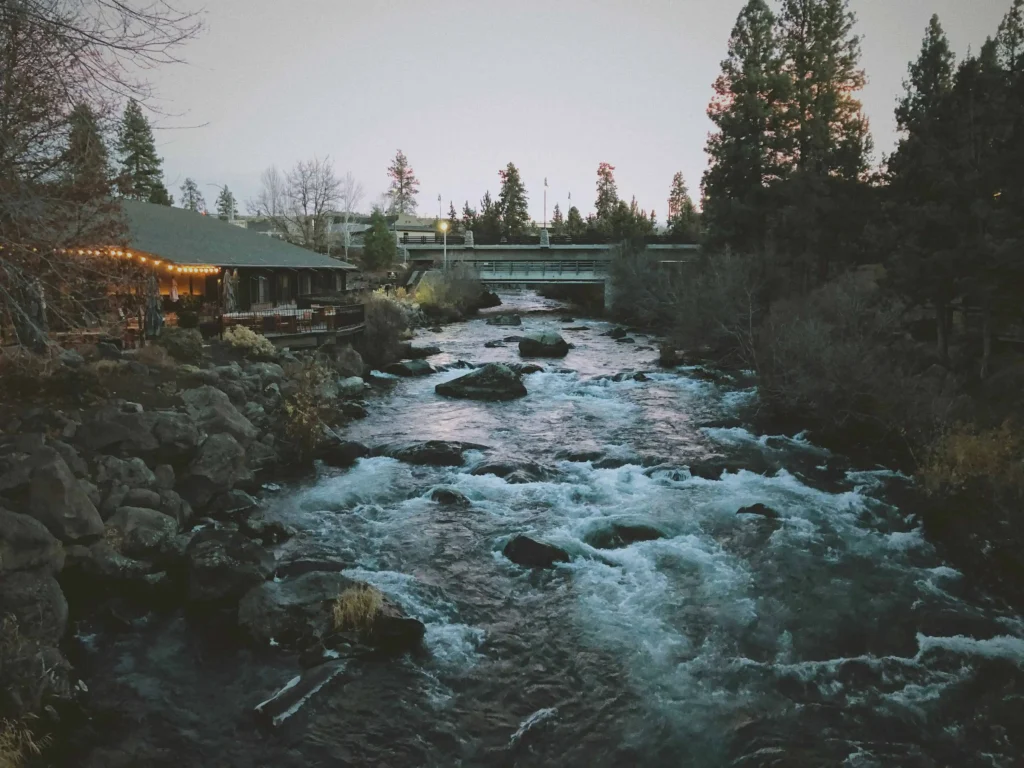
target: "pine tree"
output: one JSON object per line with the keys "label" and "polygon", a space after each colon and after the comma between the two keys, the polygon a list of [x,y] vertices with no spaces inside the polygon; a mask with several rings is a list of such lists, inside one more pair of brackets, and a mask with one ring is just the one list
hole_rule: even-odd
{"label": "pine tree", "polygon": [[1011,8],[1000,24],[996,40],[1000,66],[1009,73],[1018,74],[1024,67],[1024,0],[1014,0]]}
{"label": "pine tree", "polygon": [[572,238],[578,238],[582,236],[587,228],[581,216],[579,209],[575,206],[571,206],[567,214],[566,223],[566,230],[568,235]]}
{"label": "pine tree", "polygon": [[502,221],[500,206],[493,201],[488,190],[480,202],[480,211],[476,220],[475,241],[487,244],[496,244],[501,237]]}
{"label": "pine tree", "polygon": [[649,213],[649,218],[650,224],[652,231],[656,230],[657,226],[657,219],[655,209],[652,208]]}
{"label": "pine tree", "polygon": [[952,91],[954,78],[954,56],[937,16],[933,16],[929,23],[918,59],[910,64],[908,78],[904,83],[905,92],[896,109],[897,125],[902,135],[896,151],[888,162],[889,187],[893,201],[898,243],[897,256],[891,268],[894,283],[904,296],[919,304],[930,303],[936,312],[937,344],[940,357],[945,358],[948,349],[949,317],[948,307],[955,295],[954,254],[949,250],[957,238],[948,204],[949,185],[947,121],[945,115]]}
{"label": "pine tree", "polygon": [[668,235],[674,242],[695,243],[699,241],[701,233],[701,216],[691,198],[688,191],[682,172],[677,172],[674,176],[668,200],[668,208],[669,212],[666,224],[668,229]]}
{"label": "pine tree", "polygon": [[76,198],[81,199],[90,199],[100,195],[105,196],[110,194],[112,185],[107,146],[103,140],[95,114],[89,106],[81,104],[74,108],[69,117],[69,125],[68,146],[64,157],[70,186],[74,189]]}
{"label": "pine tree", "polygon": [[475,231],[477,216],[476,210],[470,207],[467,199],[464,203],[462,214],[462,226],[464,231]]}
{"label": "pine tree", "polygon": [[119,132],[117,149],[121,157],[122,175],[122,194],[132,199],[171,206],[173,200],[163,183],[162,172],[162,159],[157,155],[152,130],[138,103],[131,99],[126,106]]}
{"label": "pine tree", "polygon": [[230,192],[229,188],[225,185],[221,190],[216,202],[216,206],[218,217],[223,220],[230,220],[234,218],[238,215],[237,206],[233,193]]}
{"label": "pine tree", "polygon": [[449,232],[453,234],[459,233],[461,225],[461,223],[453,203],[454,202],[450,201],[450,207],[448,217],[448,224]]}
{"label": "pine tree", "polygon": [[413,170],[409,165],[406,157],[402,151],[398,150],[394,159],[388,170],[390,184],[388,192],[389,204],[388,214],[404,213],[411,214],[415,213],[417,206],[416,195],[418,195],[420,182],[415,176]]}
{"label": "pine tree", "polygon": [[551,226],[553,234],[559,236],[563,235],[565,231],[565,221],[558,203],[556,203],[553,209],[551,221]]}
{"label": "pine tree", "polygon": [[[729,245],[742,251],[756,251],[763,246],[766,228],[766,186],[781,177],[783,170],[779,164],[782,112],[789,90],[789,82],[783,71],[783,61],[776,30],[776,19],[764,0],[750,0],[738,16],[729,41],[727,58],[721,62],[721,73],[714,83],[715,95],[707,111],[716,129],[709,137],[706,150],[710,160],[702,182],[704,213],[710,244]],[[670,198],[668,219],[669,227],[678,214]]]}
{"label": "pine tree", "polygon": [[181,193],[181,207],[187,210],[198,213],[204,213],[206,210],[206,202],[196,182],[190,176],[186,178],[180,189]]}
{"label": "pine tree", "polygon": [[783,0],[780,22],[782,51],[785,55],[791,90],[787,106],[785,129],[791,166],[799,170],[825,176],[835,176],[852,181],[859,179],[866,171],[872,146],[867,123],[856,95],[865,85],[865,73],[860,67],[860,38],[852,33],[857,18],[849,9],[847,0]]}
{"label": "pine tree", "polygon": [[499,195],[498,203],[501,219],[501,232],[503,236],[512,238],[521,237],[526,231],[530,222],[528,207],[528,198],[518,170],[511,161],[504,170],[498,172],[501,179],[501,189]]}
{"label": "pine tree", "polygon": [[597,194],[595,204],[595,215],[599,222],[610,220],[619,202],[614,174],[615,167],[603,161],[598,168]]}
{"label": "pine tree", "polygon": [[375,208],[370,217],[370,227],[364,235],[362,254],[363,267],[369,271],[376,271],[386,269],[391,266],[397,255],[397,243],[394,235],[390,230],[384,214],[379,208]]}

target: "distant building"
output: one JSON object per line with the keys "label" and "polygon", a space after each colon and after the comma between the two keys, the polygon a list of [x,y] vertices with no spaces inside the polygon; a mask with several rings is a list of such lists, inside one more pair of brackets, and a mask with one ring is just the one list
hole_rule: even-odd
{"label": "distant building", "polygon": [[399,213],[392,226],[399,244],[405,241],[419,241],[423,238],[432,243],[438,233],[436,218],[417,217],[410,214]]}

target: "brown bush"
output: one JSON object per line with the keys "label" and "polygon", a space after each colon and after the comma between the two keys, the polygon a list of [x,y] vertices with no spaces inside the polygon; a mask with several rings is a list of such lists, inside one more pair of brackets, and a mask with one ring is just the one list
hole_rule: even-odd
{"label": "brown bush", "polygon": [[152,367],[161,368],[174,368],[176,364],[165,347],[155,344],[148,344],[136,353],[135,359],[139,362]]}
{"label": "brown bush", "polygon": [[364,635],[369,633],[372,629],[383,604],[383,596],[380,591],[369,585],[357,585],[346,589],[335,600],[332,610],[333,626],[336,631],[353,631]]}
{"label": "brown bush", "polygon": [[366,320],[366,328],[360,350],[364,360],[373,367],[380,367],[398,359],[400,355],[400,343],[408,329],[408,319],[400,302],[375,293],[368,296],[365,304]]}
{"label": "brown bush", "polygon": [[986,490],[1024,499],[1024,436],[1008,419],[997,428],[981,429],[969,424],[956,424],[944,432],[935,443],[919,473],[925,488],[931,493],[947,494],[979,486]]}

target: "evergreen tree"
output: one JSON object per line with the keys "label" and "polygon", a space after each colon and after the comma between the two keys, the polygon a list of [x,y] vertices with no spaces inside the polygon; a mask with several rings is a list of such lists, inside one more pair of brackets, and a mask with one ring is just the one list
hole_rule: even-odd
{"label": "evergreen tree", "polygon": [[370,227],[364,235],[362,254],[363,267],[369,271],[377,271],[387,269],[394,263],[397,252],[397,245],[395,235],[390,231],[385,215],[379,208],[375,208],[370,217]]}
{"label": "evergreen tree", "polygon": [[228,220],[232,219],[238,215],[237,206],[233,193],[230,192],[229,188],[225,185],[221,190],[216,202],[216,206],[218,217],[223,220]]}
{"label": "evergreen tree", "polygon": [[69,127],[68,146],[65,154],[68,182],[80,199],[91,199],[96,196],[110,194],[112,185],[107,147],[101,135],[96,116],[90,107],[81,103],[75,107],[69,116]]}
{"label": "evergreen tree", "polygon": [[856,95],[865,85],[865,75],[860,66],[860,38],[852,33],[857,17],[848,9],[848,0],[783,0],[780,23],[782,48],[790,81],[790,92],[786,112],[785,132],[791,165],[798,170],[824,176],[835,176],[852,181],[859,179],[867,169],[871,145],[868,124]]}
{"label": "evergreen tree", "polygon": [[567,214],[566,223],[566,230],[568,235],[572,238],[579,238],[584,234],[587,228],[585,223],[581,216],[579,209],[575,206],[571,206]]}
{"label": "evergreen tree", "polygon": [[614,174],[615,167],[603,161],[598,168],[597,194],[595,204],[595,215],[599,222],[610,220],[619,202]]}
{"label": "evergreen tree", "polygon": [[[739,15],[729,41],[727,58],[721,62],[721,73],[714,83],[715,96],[708,108],[708,116],[716,126],[707,143],[709,166],[703,178],[704,213],[710,244],[729,245],[742,251],[756,251],[763,246],[766,228],[766,186],[782,176],[784,170],[780,166],[782,111],[789,94],[789,79],[784,75],[782,56],[776,31],[776,19],[764,0],[750,0]],[[677,174],[684,193],[676,196],[676,207],[670,194],[668,226],[679,216],[686,196],[682,176]],[[677,191],[673,180],[673,195]]]}
{"label": "evergreen tree", "polygon": [[475,239],[479,242],[487,244],[496,244],[501,236],[502,224],[501,209],[499,205],[493,201],[488,190],[480,202],[480,212],[476,220]]}
{"label": "evergreen tree", "polygon": [[162,172],[162,159],[157,155],[151,127],[137,102],[131,99],[126,106],[119,131],[117,148],[121,157],[122,175],[122,194],[132,199],[171,206],[173,200],[163,183]]}
{"label": "evergreen tree", "polygon": [[475,231],[477,216],[476,210],[470,207],[467,200],[465,201],[462,213],[462,226],[464,231]]}
{"label": "evergreen tree", "polygon": [[553,234],[559,236],[563,235],[565,232],[565,221],[558,203],[556,203],[553,209],[551,221],[551,226]]}
{"label": "evergreen tree", "polygon": [[388,214],[394,214],[401,213],[414,214],[417,207],[416,197],[419,191],[419,182],[402,151],[398,150],[394,159],[388,170],[390,184],[388,192],[389,204]]}
{"label": "evergreen tree", "polygon": [[504,170],[498,172],[501,179],[501,189],[499,195],[498,203],[501,219],[501,234],[506,237],[514,238],[524,235],[530,223],[527,195],[518,170],[511,161]]}
{"label": "evergreen tree", "polygon": [[657,221],[655,209],[652,208],[649,213],[649,219],[652,232],[655,231],[657,227]]}
{"label": "evergreen tree", "polygon": [[682,172],[677,172],[674,176],[668,200],[668,215],[667,224],[669,237],[677,242],[694,243],[699,241],[701,230],[701,217],[689,194]]}
{"label": "evergreen tree", "polygon": [[945,115],[953,88],[954,56],[937,16],[932,16],[918,58],[909,65],[909,77],[904,83],[905,93],[898,103],[896,117],[901,136],[897,149],[888,162],[889,184],[897,233],[897,255],[891,266],[894,283],[904,296],[919,304],[930,303],[936,312],[937,341],[940,357],[945,358],[948,348],[949,318],[948,307],[955,295],[954,254],[951,249],[957,238],[948,204],[949,185],[947,121]]}
{"label": "evergreen tree", "polygon": [[450,201],[450,208],[448,216],[448,224],[449,232],[453,234],[459,234],[461,223],[453,203],[454,202]]}
{"label": "evergreen tree", "polygon": [[202,213],[206,211],[206,202],[196,182],[190,176],[186,178],[180,189],[181,193],[181,207],[187,210],[198,213]]}
{"label": "evergreen tree", "polygon": [[1014,0],[1011,8],[1000,24],[996,40],[1000,66],[1010,74],[1019,74],[1024,67],[1024,0]]}

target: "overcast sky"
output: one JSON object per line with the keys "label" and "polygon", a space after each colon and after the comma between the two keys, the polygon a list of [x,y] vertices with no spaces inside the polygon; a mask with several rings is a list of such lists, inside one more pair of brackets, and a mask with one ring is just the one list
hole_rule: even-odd
{"label": "overcast sky", "polygon": [[[524,177],[534,218],[542,219],[543,178],[548,177],[548,217],[556,201],[566,210],[568,193],[584,214],[593,209],[597,163],[613,163],[620,195],[655,210],[663,223],[671,177],[681,169],[696,200],[705,163],[704,143],[711,126],[705,111],[733,23],[745,0],[354,0],[205,0],[205,34],[182,51],[188,63],[156,71],[158,147],[164,159],[165,181],[175,197],[186,175],[199,181],[211,206],[218,191],[206,184],[228,184],[242,202],[256,193],[260,171],[274,163],[284,170],[300,159],[329,155],[340,175],[349,170],[366,188],[365,210],[387,187],[386,169],[397,148],[404,150],[420,181],[419,213],[436,214],[438,193],[459,210],[467,198],[474,206],[487,188],[496,196],[499,169],[514,161]],[[893,110],[909,60],[916,57],[930,14],[938,13],[959,58],[994,33],[1011,0],[853,0],[868,78],[863,100],[875,140],[875,162],[895,145]]]}

